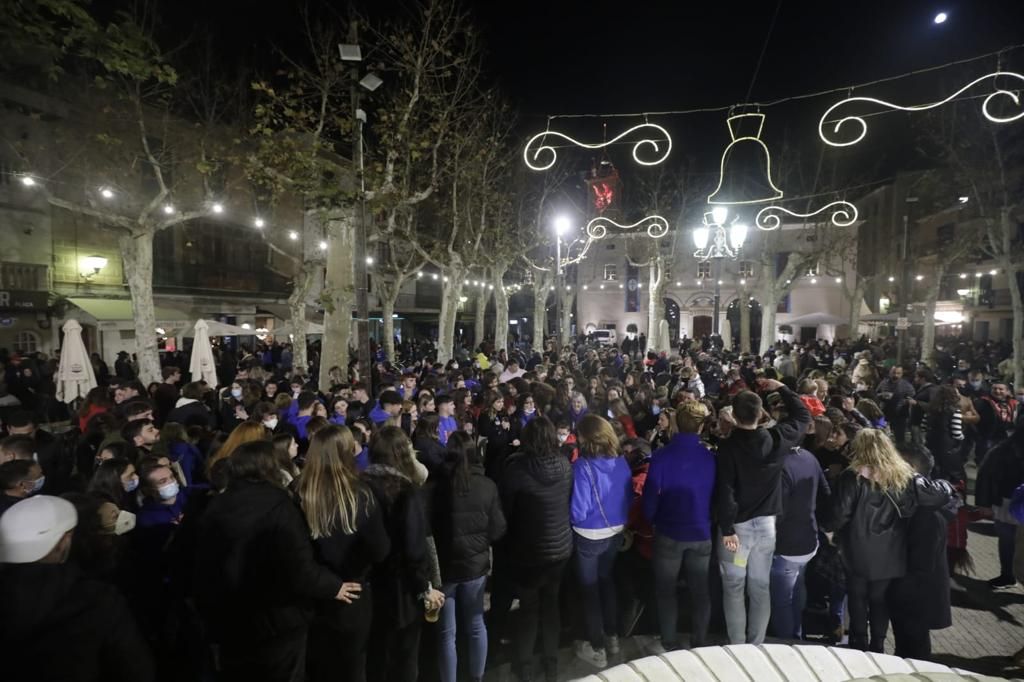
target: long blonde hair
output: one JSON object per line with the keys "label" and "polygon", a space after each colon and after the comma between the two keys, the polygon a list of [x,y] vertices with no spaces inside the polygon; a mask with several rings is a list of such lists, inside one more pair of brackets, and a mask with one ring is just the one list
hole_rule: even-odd
{"label": "long blonde hair", "polygon": [[891,492],[903,491],[910,483],[914,475],[914,471],[898,452],[888,435],[883,430],[872,428],[863,428],[855,436],[851,445],[852,456],[849,468],[858,473],[867,468],[871,474],[867,478],[875,487]]}
{"label": "long blonde hair", "polygon": [[337,528],[345,534],[354,534],[361,498],[364,505],[369,503],[369,494],[359,480],[355,467],[355,456],[359,449],[350,430],[344,426],[331,425],[320,430],[311,438],[304,468],[299,478],[298,489],[302,509],[314,539],[329,537]]}
{"label": "long blonde hair", "polygon": [[248,442],[262,440],[270,441],[270,432],[260,423],[245,421],[237,425],[220,448],[210,458],[207,463],[207,472],[212,471],[215,464],[219,461],[230,456],[241,444]]}

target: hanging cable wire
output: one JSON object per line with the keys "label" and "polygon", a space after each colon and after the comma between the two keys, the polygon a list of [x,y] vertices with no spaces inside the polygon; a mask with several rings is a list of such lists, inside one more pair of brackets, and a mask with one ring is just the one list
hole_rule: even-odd
{"label": "hanging cable wire", "polygon": [[749,104],[751,95],[762,64],[775,25],[782,5],[783,0],[779,0],[777,4],[770,24],[754,71],[744,100],[744,104]]}

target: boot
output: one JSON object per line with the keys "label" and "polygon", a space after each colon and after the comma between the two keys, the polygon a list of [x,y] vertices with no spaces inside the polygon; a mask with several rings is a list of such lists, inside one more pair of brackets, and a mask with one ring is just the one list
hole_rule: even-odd
{"label": "boot", "polygon": [[864,635],[857,635],[850,632],[848,643],[848,648],[863,651],[868,651],[868,638]]}

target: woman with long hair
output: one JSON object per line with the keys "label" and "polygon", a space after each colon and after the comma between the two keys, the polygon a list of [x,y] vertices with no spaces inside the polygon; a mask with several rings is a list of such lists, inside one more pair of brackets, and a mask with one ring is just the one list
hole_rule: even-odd
{"label": "woman with long hair", "polygon": [[370,446],[370,465],[363,473],[363,480],[369,485],[382,511],[384,524],[391,542],[391,549],[387,556],[372,569],[370,582],[375,588],[371,634],[369,641],[369,658],[375,662],[369,673],[369,679],[381,682],[415,682],[418,675],[418,656],[420,635],[425,609],[438,610],[443,606],[444,597],[432,579],[434,572],[428,544],[428,525],[415,476],[417,463],[414,458],[411,441],[399,427],[385,426],[372,438]]}
{"label": "woman with long hair", "polygon": [[960,409],[960,395],[952,385],[944,385],[936,388],[925,412],[924,418],[925,436],[925,444],[934,458],[935,471],[933,475],[955,482],[966,480],[961,453],[964,441],[963,424],[963,415]]}
{"label": "woman with long hair", "polygon": [[485,476],[474,438],[466,433],[454,432],[448,442],[450,473],[439,478],[433,501],[433,527],[440,567],[445,603],[440,614],[439,647],[440,676],[442,682],[457,682],[456,629],[469,636],[469,675],[471,680],[482,680],[487,656],[487,632],[484,622],[484,593],[490,561],[489,548],[505,534],[506,526],[496,485]]}
{"label": "woman with long hair", "polygon": [[207,461],[207,475],[218,462],[229,457],[238,447],[244,443],[256,441],[269,441],[267,430],[263,425],[247,421],[243,421],[234,428],[224,443]]}
{"label": "woman with long hair", "polygon": [[637,433],[633,418],[630,414],[625,402],[622,398],[617,398],[609,402],[608,411],[609,409],[609,419],[617,420],[621,425],[625,434],[629,438],[637,438]]}
{"label": "woman with long hair", "polygon": [[440,416],[435,412],[422,413],[417,423],[412,437],[412,441],[418,461],[426,467],[431,476],[438,474],[445,462],[445,449],[440,440]]}
{"label": "woman with long hair", "polygon": [[278,463],[281,473],[283,485],[288,488],[299,475],[299,470],[295,463],[299,450],[298,444],[292,433],[283,433],[272,436],[275,459]]}
{"label": "woman with long hair", "polygon": [[889,618],[885,593],[891,581],[906,574],[906,534],[908,519],[919,508],[938,508],[948,503],[954,492],[946,481],[930,481],[917,474],[898,452],[887,434],[877,429],[862,429],[852,440],[850,466],[840,475],[833,501],[834,528],[846,569],[850,623],[850,647],[883,654]]}
{"label": "woman with long hair", "polygon": [[673,408],[665,408],[659,412],[656,423],[656,427],[651,438],[651,445],[652,451],[665,446],[678,432],[676,420],[676,410]]}
{"label": "woman with long hair", "polygon": [[510,453],[510,447],[512,439],[512,420],[508,417],[505,407],[505,400],[501,392],[492,389],[484,395],[483,407],[477,423],[476,434],[487,439],[484,467],[487,475],[493,480],[500,485],[500,479],[504,466],[505,460]]}
{"label": "woman with long hair", "polygon": [[573,490],[570,513],[574,536],[576,570],[583,596],[583,609],[587,640],[577,644],[576,655],[589,664],[602,668],[607,665],[606,647],[611,654],[619,654],[616,589],[611,575],[615,559],[621,546],[630,503],[632,499],[632,474],[629,464],[620,454],[619,440],[608,421],[591,413],[581,419],[578,426],[580,456],[573,465]]}
{"label": "woman with long hair", "polygon": [[358,446],[350,430],[346,426],[330,425],[311,437],[305,466],[297,484],[297,492],[302,509],[321,560],[346,583],[362,585],[358,599],[349,604],[342,602],[320,602],[310,630],[308,672],[310,680],[349,680],[364,682],[366,678],[366,652],[373,613],[373,596],[367,579],[374,564],[384,560],[391,548],[381,511],[367,485],[359,477],[354,462]]}
{"label": "woman with long hair", "polygon": [[112,458],[104,461],[100,464],[89,483],[88,493],[115,505],[120,509],[133,510],[136,506],[134,494],[139,484],[139,477],[133,464],[125,458]]}
{"label": "woman with long hair", "polygon": [[114,405],[109,393],[109,389],[105,386],[97,386],[89,391],[77,412],[79,429],[81,433],[85,433],[87,424],[93,416],[109,411]]}

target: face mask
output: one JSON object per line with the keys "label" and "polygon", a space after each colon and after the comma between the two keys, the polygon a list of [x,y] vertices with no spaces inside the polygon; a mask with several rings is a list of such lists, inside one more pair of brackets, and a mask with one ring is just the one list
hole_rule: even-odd
{"label": "face mask", "polygon": [[173,498],[179,493],[179,486],[177,482],[172,482],[158,488],[158,494],[161,499],[166,500]]}
{"label": "face mask", "polygon": [[977,389],[981,387],[983,382],[981,381],[969,381],[970,385],[975,389]]}
{"label": "face mask", "polygon": [[657,405],[653,405],[652,408],[652,412],[654,416],[658,416],[661,413],[662,409],[661,407]]}
{"label": "face mask", "polygon": [[138,488],[139,482],[139,477],[134,477],[123,484],[124,491],[128,493],[134,492]]}
{"label": "face mask", "polygon": [[264,422],[265,427],[273,431],[279,423],[279,419],[276,417],[274,417]]}
{"label": "face mask", "polygon": [[607,410],[607,415],[609,419],[614,418],[614,416],[611,410]]}
{"label": "face mask", "polygon": [[231,392],[232,397],[236,399],[240,399],[242,395],[242,390],[240,389],[232,389]]}
{"label": "face mask", "polygon": [[117,519],[115,523],[114,532],[115,535],[122,535],[127,533],[134,529],[136,525],[136,515],[130,512],[124,510],[120,510]]}
{"label": "face mask", "polygon": [[33,495],[38,493],[43,487],[45,483],[45,476],[42,476],[34,481],[31,489],[28,493],[28,495]]}
{"label": "face mask", "polygon": [[524,411],[525,414],[532,414],[536,411],[534,407],[529,407],[531,408],[525,408]]}
{"label": "face mask", "polygon": [[568,434],[558,434],[558,439],[560,444],[561,444],[565,443],[568,437]]}

